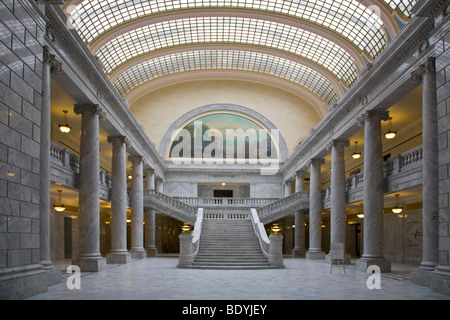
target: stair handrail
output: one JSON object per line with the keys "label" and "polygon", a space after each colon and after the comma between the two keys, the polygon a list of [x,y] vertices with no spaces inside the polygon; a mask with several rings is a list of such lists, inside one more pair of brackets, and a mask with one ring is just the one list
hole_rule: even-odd
{"label": "stair handrail", "polygon": [[202,224],[204,215],[203,214],[203,208],[199,208],[197,212],[197,216],[196,221],[194,227],[192,243],[193,245],[193,257],[195,257],[198,253],[200,245],[200,241],[202,230]]}
{"label": "stair handrail", "polygon": [[264,255],[268,258],[270,257],[270,242],[263,224],[261,223],[256,209],[252,208],[250,217],[251,217],[253,227],[256,234],[260,243],[260,245]]}

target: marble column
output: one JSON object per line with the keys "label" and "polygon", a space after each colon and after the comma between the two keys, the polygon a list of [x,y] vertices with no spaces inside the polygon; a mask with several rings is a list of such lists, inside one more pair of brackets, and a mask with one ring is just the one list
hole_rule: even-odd
{"label": "marble column", "polygon": [[[145,220],[144,233],[144,241],[145,239],[144,247],[147,252],[147,256],[157,256],[158,252],[156,247],[155,236],[156,226],[155,221],[156,211],[151,208],[145,208],[144,215]],[[155,175],[153,169],[147,169],[145,172],[146,179],[145,184],[144,190],[153,190],[155,187]]]}
{"label": "marble column", "polygon": [[384,259],[383,252],[383,237],[384,231],[383,227],[384,215],[384,187],[383,168],[382,145],[381,120],[387,121],[389,117],[389,113],[385,111],[366,111],[359,119],[360,124],[364,123],[364,193],[363,256],[356,262],[356,269],[365,272],[369,266],[376,265],[380,268],[381,272],[390,272],[391,267],[390,262]]}
{"label": "marble column", "polygon": [[44,54],[42,78],[42,91],[41,114],[40,139],[40,193],[39,197],[40,221],[40,263],[47,272],[50,286],[61,282],[61,275],[58,269],[54,268],[51,260],[50,237],[50,214],[52,209],[50,197],[50,156],[51,134],[51,73],[57,73],[61,71],[61,63],[55,60],[55,56],[50,53],[48,47],[44,47]]}
{"label": "marble column", "polygon": [[157,192],[164,193],[164,186],[163,179],[161,178],[156,178],[155,181],[155,189]]}
{"label": "marble column", "polygon": [[79,266],[81,271],[90,272],[97,272],[106,269],[106,260],[100,254],[100,210],[99,187],[99,123],[100,117],[104,116],[104,113],[98,105],[75,105],[74,110],[75,114],[81,114],[80,156],[79,162],[79,258],[73,260],[73,264]]}
{"label": "marble column", "polygon": [[292,182],[288,180],[286,180],[284,186],[284,197],[286,197],[292,194],[291,190],[292,184]]}
{"label": "marble column", "polygon": [[143,198],[143,164],[142,157],[138,155],[133,155],[128,158],[132,163],[132,177],[131,200],[131,246],[130,251],[133,259],[141,259],[146,258],[146,252],[143,246],[143,221],[144,217]]}
{"label": "marble column", "polygon": [[421,65],[417,72],[422,81],[422,93],[423,97],[422,104],[422,127],[423,133],[422,137],[423,153],[423,210],[422,214],[423,228],[423,248],[422,261],[419,270],[412,271],[412,278],[413,282],[425,285],[430,286],[431,273],[438,264],[439,260],[438,250],[439,246],[439,167],[437,112],[437,97],[435,57],[429,57],[425,64]]}
{"label": "marble column", "polygon": [[[294,246],[292,254],[295,257],[305,257],[305,213],[303,210],[295,211],[295,227],[294,242]],[[304,191],[304,181],[306,172],[302,170],[296,172],[295,179],[295,193]]]}
{"label": "marble column", "polygon": [[321,224],[322,202],[321,175],[320,170],[321,170],[321,166],[324,162],[323,158],[310,159],[310,198],[309,221],[309,248],[305,255],[306,259],[324,259],[325,255],[321,246]]}
{"label": "marble column", "polygon": [[[328,149],[331,149],[331,196],[330,219],[331,230],[330,235],[330,243],[343,243],[345,249],[346,231],[346,210],[345,165],[345,158],[344,154],[345,148],[349,146],[349,141],[345,139],[335,139],[330,142]],[[349,255],[345,254],[344,257],[344,263],[349,264],[351,259]],[[327,260],[332,258],[329,253],[327,256]]]}
{"label": "marble column", "polygon": [[111,187],[111,251],[107,256],[107,263],[114,263],[125,264],[131,262],[131,256],[128,252],[127,247],[127,190],[126,157],[127,138],[123,136],[108,136],[108,142],[112,144],[112,164]]}

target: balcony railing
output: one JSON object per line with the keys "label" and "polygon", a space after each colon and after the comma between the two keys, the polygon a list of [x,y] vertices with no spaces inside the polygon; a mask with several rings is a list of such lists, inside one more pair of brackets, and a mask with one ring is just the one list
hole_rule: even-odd
{"label": "balcony railing", "polygon": [[175,197],[176,199],[192,206],[201,207],[217,206],[236,207],[250,208],[261,207],[269,204],[279,199],[280,198],[239,198],[205,197]]}
{"label": "balcony railing", "polygon": [[[308,209],[309,203],[309,192],[299,192],[284,198],[218,198],[196,197],[171,197],[153,190],[149,190],[145,202],[147,206],[168,214],[182,221],[194,223],[197,208],[256,208],[262,222],[269,223],[298,210]],[[399,154],[384,162],[383,166],[384,180],[384,193],[391,193],[398,190],[422,184],[423,147],[419,146],[406,152]],[[52,142],[51,149],[51,170],[52,180],[73,188],[78,188],[79,158],[68,150]],[[346,181],[346,201],[350,203],[362,200],[364,191],[364,171],[351,176]],[[110,174],[104,170],[99,170],[100,188],[100,199],[110,200],[111,180]],[[323,189],[323,209],[330,209],[330,187]]]}

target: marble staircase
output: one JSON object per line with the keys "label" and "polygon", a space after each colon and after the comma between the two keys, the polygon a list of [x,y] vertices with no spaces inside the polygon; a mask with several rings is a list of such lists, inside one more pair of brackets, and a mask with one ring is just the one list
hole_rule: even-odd
{"label": "marble staircase", "polygon": [[273,268],[264,254],[262,250],[258,239],[255,233],[250,219],[203,219],[202,233],[200,239],[199,251],[192,264],[192,268],[217,269],[264,269]]}

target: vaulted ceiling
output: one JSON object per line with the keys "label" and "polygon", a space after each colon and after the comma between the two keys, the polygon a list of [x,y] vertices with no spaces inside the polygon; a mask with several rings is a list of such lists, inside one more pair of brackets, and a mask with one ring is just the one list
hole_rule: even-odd
{"label": "vaulted ceiling", "polygon": [[72,24],[93,54],[98,56],[104,67],[105,72],[120,94],[129,101],[138,99],[143,94],[166,84],[186,80],[227,77],[242,80],[248,79],[288,90],[310,101],[325,113],[328,106],[339,100],[357,79],[362,68],[376,59],[400,31],[402,25],[408,22],[415,1],[397,0],[312,0],[308,1],[298,0],[287,1],[277,0],[179,0],[170,1],[118,0],[73,0],[66,2],[63,8]]}

